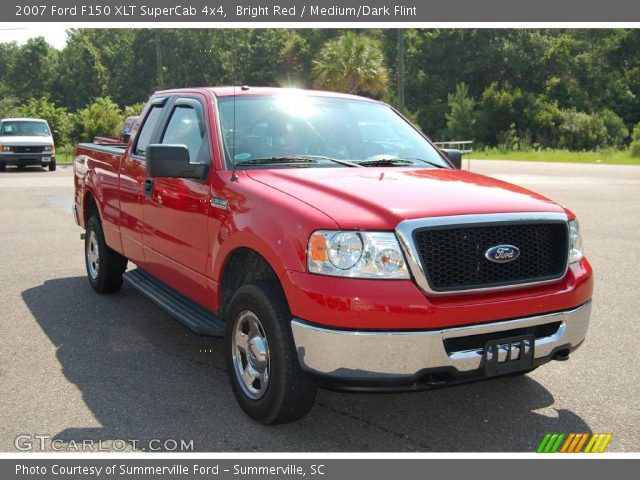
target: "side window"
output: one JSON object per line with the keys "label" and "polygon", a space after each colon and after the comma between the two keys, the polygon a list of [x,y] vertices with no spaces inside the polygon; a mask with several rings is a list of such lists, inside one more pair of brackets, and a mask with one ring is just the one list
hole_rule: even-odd
{"label": "side window", "polygon": [[138,155],[145,155],[147,146],[149,145],[153,133],[160,117],[163,109],[161,105],[157,105],[152,107],[145,120],[138,137],[134,153]]}
{"label": "side window", "polygon": [[172,113],[164,133],[161,143],[166,144],[186,145],[188,149],[191,163],[209,163],[208,147],[208,143],[205,139],[205,131],[203,115],[200,106],[195,102],[189,101],[182,104],[179,100]]}

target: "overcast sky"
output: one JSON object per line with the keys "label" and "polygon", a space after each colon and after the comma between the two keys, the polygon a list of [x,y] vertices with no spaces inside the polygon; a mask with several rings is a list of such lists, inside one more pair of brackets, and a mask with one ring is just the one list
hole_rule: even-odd
{"label": "overcast sky", "polygon": [[12,24],[0,23],[0,43],[15,41],[19,44],[23,44],[30,38],[39,36],[43,36],[47,42],[57,49],[62,49],[66,43],[66,36],[65,29],[70,27],[69,25],[51,24],[41,24],[37,25],[29,24]]}

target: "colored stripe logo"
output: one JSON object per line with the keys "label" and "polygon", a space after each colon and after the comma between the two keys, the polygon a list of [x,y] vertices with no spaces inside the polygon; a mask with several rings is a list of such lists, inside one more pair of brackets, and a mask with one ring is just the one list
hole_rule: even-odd
{"label": "colored stripe logo", "polygon": [[535,452],[540,453],[603,453],[605,449],[613,437],[613,433],[571,433],[567,434],[563,433],[546,433]]}

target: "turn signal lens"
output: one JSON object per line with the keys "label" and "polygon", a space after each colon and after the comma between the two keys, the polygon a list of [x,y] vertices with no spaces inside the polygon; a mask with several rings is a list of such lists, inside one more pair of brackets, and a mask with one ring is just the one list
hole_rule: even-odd
{"label": "turn signal lens", "polygon": [[327,260],[327,243],[326,238],[320,235],[313,234],[310,239],[309,246],[310,256],[313,261],[323,262]]}

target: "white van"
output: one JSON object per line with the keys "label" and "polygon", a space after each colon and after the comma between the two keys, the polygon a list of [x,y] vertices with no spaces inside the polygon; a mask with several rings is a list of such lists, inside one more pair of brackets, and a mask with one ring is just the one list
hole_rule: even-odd
{"label": "white van", "polygon": [[48,166],[49,171],[56,171],[55,147],[51,131],[47,122],[41,119],[27,118],[7,118],[0,121],[0,171],[4,171],[7,165],[26,166]]}

